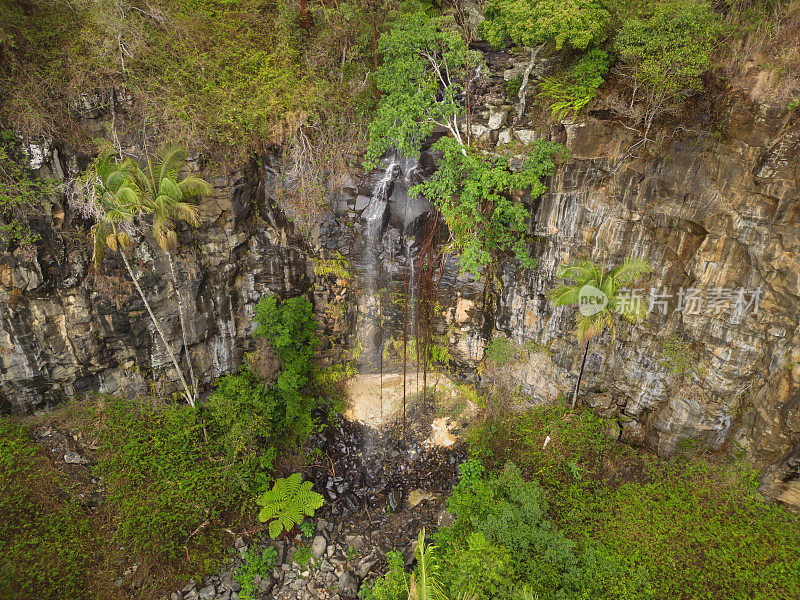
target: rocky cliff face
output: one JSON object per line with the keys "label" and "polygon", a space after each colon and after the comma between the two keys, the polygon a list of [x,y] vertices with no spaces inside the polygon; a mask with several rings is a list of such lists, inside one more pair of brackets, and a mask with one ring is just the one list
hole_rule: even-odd
{"label": "rocky cliff face", "polygon": [[[527,271],[507,261],[488,296],[482,282],[460,274],[457,261],[449,256],[429,289],[420,278],[418,254],[437,234],[431,228],[431,207],[422,199],[409,199],[408,188],[432,171],[435,158],[424,152],[418,161],[388,155],[381,170],[354,174],[329,196],[330,209],[307,241],[296,235],[275,201],[280,167],[270,156],[228,176],[191,164],[215,185],[213,198],[203,200],[201,229],[182,233],[178,259],[180,290],[173,290],[166,260],[144,233],[135,260],[144,286],[176,352],[182,348],[175,293],[180,293],[187,311],[189,350],[204,383],[237,368],[248,345],[254,304],[263,293],[312,293],[324,336],[323,357],[331,361],[348,348],[363,372],[396,367],[404,326],[412,337],[421,295],[436,298],[435,340],[449,347],[453,368],[473,380],[491,335],[505,335],[525,350],[525,359],[505,371],[526,394],[543,403],[572,390],[582,351],[573,339],[574,309],[552,309],[544,295],[554,286],[557,266],[580,255],[614,266],[627,256],[647,256],[656,268],[641,293],[646,304],[653,289],[654,309],[646,322],[593,341],[588,356],[583,395],[600,411],[619,416],[623,437],[642,441],[666,456],[684,439],[697,439],[716,449],[733,439],[769,468],[765,482],[773,494],[791,504],[800,504],[797,488],[800,445],[800,228],[798,161],[800,134],[784,107],[756,104],[743,94],[728,93],[642,149],[636,133],[614,118],[607,95],[576,120],[535,126],[526,117],[515,125],[516,104],[500,91],[503,72],[508,79],[523,67],[504,55],[494,55],[485,108],[471,124],[474,137],[487,147],[514,143],[521,152],[540,135],[552,136],[570,149],[570,158],[551,180],[548,193],[530,204],[537,270]],[[153,384],[163,391],[175,390],[175,378],[121,266],[109,258],[100,272],[88,267],[87,224],[63,206],[55,206],[39,251],[0,254],[0,405],[3,411],[26,411],[89,391],[143,393]],[[40,175],[64,179],[87,161],[64,146],[35,147],[30,154]],[[341,254],[352,275],[348,280],[319,266]],[[109,116],[93,111],[86,127],[100,131]],[[140,152],[136,138],[122,138],[127,151]]]}

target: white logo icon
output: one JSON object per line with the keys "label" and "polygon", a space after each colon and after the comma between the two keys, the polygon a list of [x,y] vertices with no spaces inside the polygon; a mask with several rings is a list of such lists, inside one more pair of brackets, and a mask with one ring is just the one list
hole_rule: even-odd
{"label": "white logo icon", "polygon": [[578,291],[578,304],[579,312],[585,316],[593,316],[603,311],[606,307],[609,300],[605,293],[593,285],[587,284]]}

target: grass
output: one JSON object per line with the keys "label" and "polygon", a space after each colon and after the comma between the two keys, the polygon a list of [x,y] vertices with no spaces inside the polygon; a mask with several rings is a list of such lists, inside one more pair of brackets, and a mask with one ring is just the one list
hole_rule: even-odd
{"label": "grass", "polygon": [[42,450],[20,426],[4,418],[0,420],[0,596],[3,600],[46,599],[70,598],[76,600],[91,599],[89,571],[98,567],[94,550],[97,540],[95,525],[85,510],[69,492],[66,479],[54,468]]}

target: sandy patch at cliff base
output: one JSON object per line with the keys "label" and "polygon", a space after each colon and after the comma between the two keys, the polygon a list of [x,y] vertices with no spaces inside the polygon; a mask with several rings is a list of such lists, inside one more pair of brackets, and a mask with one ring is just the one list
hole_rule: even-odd
{"label": "sandy patch at cliff base", "polygon": [[[421,397],[423,389],[422,377],[417,378],[416,373],[406,375],[406,409],[408,418],[420,421],[429,432],[430,437],[425,441],[428,446],[452,446],[456,441],[457,435],[453,432],[463,426],[462,422],[477,411],[477,407],[465,395],[454,382],[442,374],[429,373],[427,379],[427,394],[434,406],[434,410],[416,410],[417,399]],[[403,414],[403,373],[385,373],[381,379],[380,374],[359,374],[349,380],[346,387],[347,397],[344,415],[347,419],[360,422],[377,429]]]}

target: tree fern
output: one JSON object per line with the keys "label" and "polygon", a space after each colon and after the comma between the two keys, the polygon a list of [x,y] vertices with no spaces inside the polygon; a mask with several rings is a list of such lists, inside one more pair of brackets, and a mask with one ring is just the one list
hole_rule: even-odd
{"label": "tree fern", "polygon": [[324,502],[323,496],[312,490],[312,483],[308,481],[303,482],[300,473],[295,473],[289,477],[277,479],[274,484],[272,490],[265,491],[256,501],[262,508],[259,515],[259,520],[263,522],[271,521],[269,525],[269,533],[271,537],[276,538],[284,531],[290,531],[297,525],[303,521],[306,516],[313,517],[315,510],[321,507]]}

